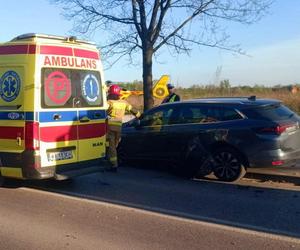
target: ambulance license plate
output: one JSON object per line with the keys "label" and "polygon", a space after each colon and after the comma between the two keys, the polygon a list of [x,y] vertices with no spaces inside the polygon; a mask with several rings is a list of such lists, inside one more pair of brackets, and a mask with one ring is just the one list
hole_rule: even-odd
{"label": "ambulance license plate", "polygon": [[57,161],[61,160],[72,159],[73,157],[72,151],[61,151],[59,152],[52,152],[48,153],[48,161]]}

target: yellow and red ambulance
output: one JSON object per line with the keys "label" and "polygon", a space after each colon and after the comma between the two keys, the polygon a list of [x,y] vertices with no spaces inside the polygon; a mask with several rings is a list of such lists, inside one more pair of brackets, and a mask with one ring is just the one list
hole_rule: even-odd
{"label": "yellow and red ambulance", "polygon": [[0,44],[0,161],[1,179],[7,177],[25,179],[63,178],[99,170],[101,163],[105,156],[106,124],[106,112],[107,106],[103,71],[99,53],[95,45],[89,42],[78,40],[74,37],[65,37],[37,34],[24,34],[6,43]]}

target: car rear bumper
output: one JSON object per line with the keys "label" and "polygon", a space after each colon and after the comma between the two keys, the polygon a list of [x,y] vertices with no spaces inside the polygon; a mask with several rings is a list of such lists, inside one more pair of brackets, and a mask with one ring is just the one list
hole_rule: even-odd
{"label": "car rear bumper", "polygon": [[249,167],[252,168],[282,168],[295,166],[298,160],[300,160],[300,149],[296,151],[288,152],[284,152],[280,149],[276,150],[261,151],[253,156],[248,156]]}
{"label": "car rear bumper", "polygon": [[40,155],[36,155],[34,150],[26,150],[24,152],[18,153],[0,152],[0,166],[12,169],[20,170],[21,174],[18,176],[11,175],[7,177],[13,178],[32,179],[50,179],[48,178],[64,179],[80,175],[86,174],[103,170],[107,164],[103,158],[99,158],[97,159],[69,164],[46,167],[41,167],[41,159]]}
{"label": "car rear bumper", "polygon": [[27,171],[23,174],[26,180],[27,179],[46,179],[53,178],[59,180],[61,180],[71,178],[77,176],[88,174],[96,172],[99,172],[105,169],[106,165],[107,165],[103,159],[98,159],[96,160],[92,160],[76,163],[61,165],[50,167],[42,167],[34,169],[34,168],[30,169],[26,169]]}

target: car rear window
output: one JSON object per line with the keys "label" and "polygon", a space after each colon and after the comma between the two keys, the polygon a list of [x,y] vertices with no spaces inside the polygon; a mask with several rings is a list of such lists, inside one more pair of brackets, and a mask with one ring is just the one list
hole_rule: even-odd
{"label": "car rear window", "polygon": [[293,116],[294,114],[295,113],[285,106],[281,104],[273,104],[271,105],[258,107],[246,109],[241,110],[248,118],[252,119],[256,119],[272,121],[284,120],[289,118]]}

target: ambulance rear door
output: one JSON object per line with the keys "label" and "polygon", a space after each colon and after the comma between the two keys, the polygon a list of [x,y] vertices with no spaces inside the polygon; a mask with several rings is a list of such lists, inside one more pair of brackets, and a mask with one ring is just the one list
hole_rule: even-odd
{"label": "ambulance rear door", "polygon": [[78,161],[85,161],[98,159],[105,156],[105,140],[106,126],[105,124],[106,112],[103,107],[103,95],[102,90],[101,77],[98,71],[79,71],[79,78],[80,85],[78,85],[77,94],[78,92],[76,103],[79,108],[79,112],[78,137],[78,144],[79,148],[78,155]]}
{"label": "ambulance rear door", "polygon": [[77,93],[76,81],[77,75],[77,70],[58,68],[42,68],[41,73],[41,81],[42,85],[41,92],[41,105],[42,109],[39,113],[40,148],[42,167],[48,166],[74,163],[78,162],[78,122]]}
{"label": "ambulance rear door", "polygon": [[41,149],[42,161],[42,166],[58,165],[97,159],[105,155],[105,111],[103,108],[103,97],[100,73],[95,71],[77,69],[49,68],[42,68],[42,105],[43,111],[39,113]]}

